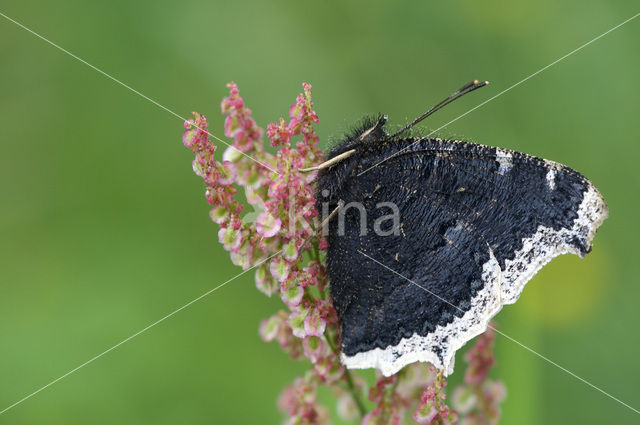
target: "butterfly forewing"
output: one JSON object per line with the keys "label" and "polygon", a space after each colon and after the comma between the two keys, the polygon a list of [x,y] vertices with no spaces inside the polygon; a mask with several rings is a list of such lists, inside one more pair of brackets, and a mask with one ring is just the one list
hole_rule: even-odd
{"label": "butterfly forewing", "polygon": [[[348,367],[377,367],[388,375],[415,361],[428,361],[443,369],[452,371],[454,351],[483,330],[503,304],[515,302],[527,281],[553,257],[565,253],[583,255],[589,251],[595,230],[607,216],[606,205],[593,185],[578,173],[565,166],[521,153],[470,143],[425,138],[397,140],[370,146],[343,168],[352,170],[340,186],[331,186],[333,200],[340,199],[347,205],[360,205],[364,208],[346,208],[340,219],[330,222],[328,258],[327,264],[334,304],[341,322],[343,361]],[[398,221],[383,219],[393,212],[391,205],[397,206]]]}

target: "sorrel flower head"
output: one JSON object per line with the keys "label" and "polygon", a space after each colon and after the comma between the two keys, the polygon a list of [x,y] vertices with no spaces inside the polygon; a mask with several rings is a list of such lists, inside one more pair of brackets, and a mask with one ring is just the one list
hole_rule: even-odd
{"label": "sorrel flower head", "polygon": [[495,363],[494,348],[495,330],[496,324],[492,323],[486,332],[478,337],[476,344],[465,354],[465,361],[469,364],[465,373],[465,381],[466,385],[462,385],[453,392],[453,403],[459,411],[465,415],[464,425],[494,425],[498,423],[501,413],[500,404],[506,396],[506,391],[502,382],[487,379],[490,369]]}
{"label": "sorrel flower head", "polygon": [[[307,359],[312,365],[304,376],[296,379],[280,396],[279,407],[290,416],[286,424],[324,424],[329,422],[330,412],[318,403],[317,390],[320,385],[327,385],[336,396],[338,413],[346,420],[362,419],[362,425],[405,423],[413,410],[415,420],[421,424],[454,424],[458,417],[445,403],[444,376],[423,364],[413,364],[391,377],[380,377],[368,391],[366,383],[341,365],[339,358],[340,339],[336,313],[331,303],[327,275],[324,264],[327,241],[314,232],[319,226],[312,184],[315,174],[300,174],[297,169],[318,165],[325,158],[319,148],[315,127],[319,122],[311,97],[311,85],[303,83],[303,91],[289,109],[289,117],[268,125],[266,133],[271,148],[278,148],[274,155],[266,151],[263,140],[265,132],[254,121],[235,83],[228,83],[230,94],[221,101],[221,110],[225,116],[224,135],[233,140],[220,159],[216,159],[216,147],[210,139],[206,117],[196,113],[186,123],[182,141],[195,155],[193,170],[204,180],[206,201],[212,206],[210,218],[221,227],[217,237],[225,250],[229,251],[232,262],[246,270],[255,269],[255,286],[268,297],[278,293],[286,307],[260,323],[259,334],[266,341],[276,341],[294,359]],[[481,339],[468,356],[467,384],[477,390],[476,398],[481,397],[496,408],[502,397],[498,383],[484,380],[492,363],[492,340]],[[469,408],[470,415],[477,414],[476,403]],[[371,406],[364,405],[363,396],[367,393]],[[254,212],[244,212],[245,204],[253,207]],[[238,193],[244,194],[244,200],[238,201]],[[470,416],[480,420],[485,417]]]}
{"label": "sorrel flower head", "polygon": [[[414,413],[414,418],[420,425],[449,425],[458,423],[458,416],[457,412],[450,409],[445,402],[446,397],[444,390],[447,383],[444,377],[444,371],[438,371],[432,384],[427,388],[422,397],[420,403]],[[431,367],[432,372],[435,372],[435,368]]]}

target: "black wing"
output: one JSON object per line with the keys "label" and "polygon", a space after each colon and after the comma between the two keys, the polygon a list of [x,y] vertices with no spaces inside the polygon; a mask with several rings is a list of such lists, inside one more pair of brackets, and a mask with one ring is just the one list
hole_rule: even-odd
{"label": "black wing", "polygon": [[[556,163],[517,152],[463,142],[434,139],[408,139],[381,144],[362,155],[336,196],[347,204],[343,217],[330,221],[328,265],[333,300],[342,328],[342,360],[349,367],[363,368],[376,367],[388,375],[415,361],[427,361],[451,373],[455,351],[486,328],[488,322],[504,304],[515,303],[528,279],[556,255],[571,253],[583,256],[589,251],[596,229],[607,216],[607,208],[600,194],[590,182],[574,170]],[[352,202],[363,204],[366,212],[366,232],[361,231],[362,213]],[[393,227],[393,208],[396,204],[399,215],[398,230]],[[380,159],[392,157],[376,166]]]}

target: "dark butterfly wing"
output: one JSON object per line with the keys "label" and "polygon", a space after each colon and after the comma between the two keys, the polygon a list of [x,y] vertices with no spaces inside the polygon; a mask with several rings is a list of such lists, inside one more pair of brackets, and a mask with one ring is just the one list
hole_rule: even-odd
{"label": "dark butterfly wing", "polygon": [[[341,188],[338,198],[345,202],[344,215],[330,222],[328,259],[327,263],[334,305],[342,326],[342,359],[346,366],[357,368],[377,367],[388,375],[415,361],[427,361],[451,373],[455,351],[469,340],[485,330],[490,319],[506,304],[515,303],[528,279],[556,255],[571,253],[583,256],[589,251],[596,229],[607,216],[607,207],[595,187],[576,171],[556,163],[517,152],[463,142],[422,139],[385,143],[361,157],[359,164]],[[393,219],[393,205],[397,206],[398,222]],[[387,156],[392,158],[373,167]]]}

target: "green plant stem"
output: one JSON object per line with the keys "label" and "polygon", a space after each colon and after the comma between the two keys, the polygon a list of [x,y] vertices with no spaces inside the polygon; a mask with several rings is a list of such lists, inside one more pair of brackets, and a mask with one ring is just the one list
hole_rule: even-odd
{"label": "green plant stem", "polygon": [[402,377],[402,374],[403,370],[401,370],[397,373],[396,380],[390,390],[390,394],[394,394],[397,388]]}
{"label": "green plant stem", "polygon": [[472,386],[475,393],[479,403],[478,409],[481,413],[481,419],[489,423],[490,411],[486,398],[481,385],[479,384],[475,384]]}
{"label": "green plant stem", "polygon": [[358,395],[356,388],[349,370],[345,368],[345,375],[348,387],[354,401],[358,409],[362,418],[366,415],[366,409],[362,401]]}
{"label": "green plant stem", "polygon": [[[367,412],[363,402],[358,394],[351,374],[349,370],[345,368],[345,372],[344,372],[347,384],[347,387],[354,401],[359,412],[361,417],[365,416]],[[335,345],[328,336],[325,335],[325,339],[331,350],[338,356],[339,356]]]}

